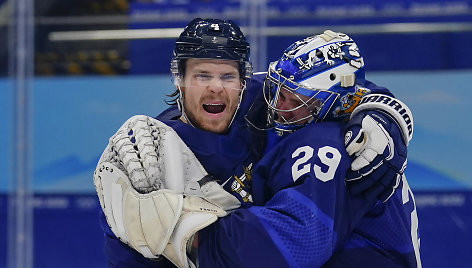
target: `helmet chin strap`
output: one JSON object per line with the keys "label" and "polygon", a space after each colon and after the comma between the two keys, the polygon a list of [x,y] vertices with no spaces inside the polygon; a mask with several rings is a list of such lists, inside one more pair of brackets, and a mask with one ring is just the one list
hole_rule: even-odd
{"label": "helmet chin strap", "polygon": [[233,122],[240,107],[240,106],[244,92],[246,88],[246,80],[243,80],[242,82],[242,86],[241,91],[239,95],[238,105],[237,106],[231,120],[230,121],[227,128],[228,130],[231,127],[232,123]]}
{"label": "helmet chin strap", "polygon": [[184,95],[181,89],[180,84],[181,83],[177,84],[176,85],[176,86],[180,92],[179,97],[177,101],[178,108],[181,112],[181,120],[183,117],[183,121],[193,127],[196,127],[192,123],[187,116],[185,112],[184,103]]}

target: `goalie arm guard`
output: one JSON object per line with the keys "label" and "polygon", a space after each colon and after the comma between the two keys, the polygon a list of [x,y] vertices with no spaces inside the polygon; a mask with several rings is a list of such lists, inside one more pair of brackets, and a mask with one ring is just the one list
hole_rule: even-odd
{"label": "goalie arm guard", "polygon": [[[94,182],[103,212],[112,231],[119,239],[148,258],[155,258],[162,254],[179,267],[188,267],[185,251],[182,247],[194,233],[212,223],[219,217],[227,214],[226,210],[236,209],[240,202],[214,181],[208,179],[208,175],[191,151],[172,129],[158,120],[144,116],[135,116],[128,120],[111,139],[94,172]],[[186,222],[184,231],[178,231],[183,228],[182,222]],[[185,233],[179,236],[172,233]]]}
{"label": "goalie arm guard", "polygon": [[413,131],[413,117],[408,107],[402,102],[392,97],[380,94],[371,94],[364,97],[351,115],[351,120],[347,125],[347,129],[345,138],[346,148],[349,154],[356,157],[351,164],[351,169],[347,174],[346,178],[349,190],[355,194],[363,194],[367,196],[376,197],[384,202],[388,200],[395,190],[406,166],[407,146],[412,137]]}

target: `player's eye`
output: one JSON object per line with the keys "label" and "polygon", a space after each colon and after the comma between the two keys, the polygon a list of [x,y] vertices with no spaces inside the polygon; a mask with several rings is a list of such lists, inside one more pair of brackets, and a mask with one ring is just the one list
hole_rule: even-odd
{"label": "player's eye", "polygon": [[224,75],[223,75],[219,78],[223,81],[228,82],[234,82],[232,81],[236,80],[236,76],[232,74],[226,74]]}
{"label": "player's eye", "polygon": [[196,75],[195,73],[195,78],[200,81],[207,81],[212,79],[212,76],[206,73],[197,73]]}

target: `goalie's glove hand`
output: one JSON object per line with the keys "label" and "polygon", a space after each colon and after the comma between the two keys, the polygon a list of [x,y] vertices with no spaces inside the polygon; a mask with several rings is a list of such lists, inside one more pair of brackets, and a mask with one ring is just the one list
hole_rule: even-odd
{"label": "goalie's glove hand", "polygon": [[[217,217],[227,216],[226,210],[234,209],[239,203],[236,198],[228,193],[216,182],[209,180],[205,177],[201,187],[197,184],[191,186],[194,192],[199,191],[202,195],[186,195],[173,190],[163,189],[144,194],[138,192],[133,188],[127,175],[111,163],[103,162],[94,173],[94,182],[100,198],[100,202],[110,228],[119,239],[148,258],[156,258],[163,254],[180,267],[185,267],[180,264],[180,259],[185,258],[185,250],[183,251],[184,255],[177,248],[175,251],[167,249],[168,244],[174,243],[169,239],[175,240],[177,235],[173,234],[174,229],[179,229],[185,220],[190,220],[190,225],[179,238],[185,235],[186,240],[180,244],[186,244],[187,240],[197,231],[216,221]],[[237,204],[232,202],[227,195],[236,199]]]}
{"label": "goalie's glove hand", "polygon": [[94,182],[100,202],[110,228],[117,237],[147,258],[157,258],[161,253],[179,267],[189,266],[185,252],[185,246],[194,233],[215,221],[219,217],[226,215],[228,211],[240,206],[238,199],[224,190],[220,185],[209,176],[195,156],[173,129],[156,119],[140,115],[128,119],[112,137],[100,159],[94,174]]}
{"label": "goalie's glove hand", "polygon": [[382,111],[376,110],[363,110],[352,117],[346,127],[345,138],[345,143],[347,151],[354,159],[351,165],[351,170],[347,172],[346,177],[347,186],[350,192],[355,195],[362,195],[370,199],[376,198],[384,202],[388,200],[393,194],[399,183],[407,162],[407,147],[402,136],[400,129],[394,119]]}

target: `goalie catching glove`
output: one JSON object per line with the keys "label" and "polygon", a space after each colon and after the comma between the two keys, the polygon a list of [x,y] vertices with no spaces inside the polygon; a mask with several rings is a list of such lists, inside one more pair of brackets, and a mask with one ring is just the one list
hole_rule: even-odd
{"label": "goalie catching glove", "polygon": [[350,120],[346,127],[345,143],[348,154],[356,157],[351,164],[351,169],[346,175],[346,181],[349,189],[354,195],[362,194],[369,198],[377,198],[385,202],[391,197],[398,185],[407,163],[407,146],[412,137],[413,131],[413,118],[411,112],[405,104],[395,98],[384,95],[376,94],[372,94],[364,97],[360,103],[353,112]]}
{"label": "goalie catching glove", "polygon": [[226,192],[204,169],[191,151],[172,128],[157,120],[146,116],[134,116],[125,122],[115,135],[110,138],[110,142],[101,157],[94,173],[94,182],[103,212],[112,231],[119,239],[148,258],[156,258],[162,254],[179,267],[189,267],[189,263],[186,254],[187,243],[195,233],[223,216],[227,215],[227,211],[237,208],[240,204],[236,197]]}

